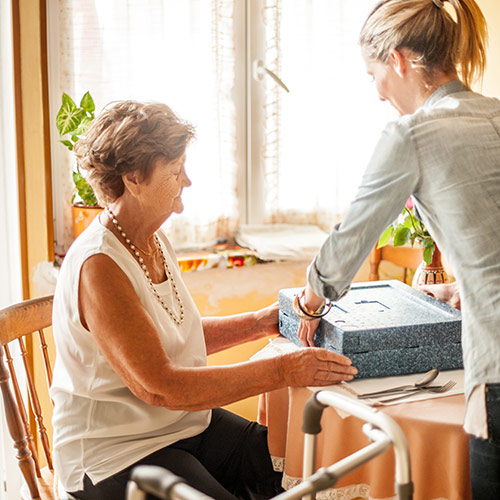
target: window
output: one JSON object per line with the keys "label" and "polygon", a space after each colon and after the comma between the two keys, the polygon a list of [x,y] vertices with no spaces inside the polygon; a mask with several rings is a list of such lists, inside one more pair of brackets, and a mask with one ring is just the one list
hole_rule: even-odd
{"label": "window", "polygon": [[[197,127],[197,140],[188,151],[187,169],[194,185],[184,192],[185,212],[168,220],[167,225],[175,247],[210,243],[232,236],[240,223],[304,222],[318,224],[327,230],[347,209],[379,133],[388,116],[378,100],[366,77],[357,42],[358,31],[374,0],[191,0],[187,1],[167,0],[48,0],[51,108],[54,118],[64,91],[77,100],[88,90],[94,97],[99,111],[107,102],[119,99],[155,100],[164,102]],[[56,251],[63,252],[70,244],[71,159],[59,141],[54,126],[53,137]],[[289,94],[267,73],[256,74],[258,61],[291,88]]]}
{"label": "window", "polygon": [[21,266],[19,252],[19,232],[16,161],[15,145],[14,98],[13,86],[12,37],[10,2],[0,2],[0,63],[2,70],[0,74],[0,209],[1,214],[0,221],[0,274],[2,278],[2,287],[0,287],[0,308],[21,299]]}
{"label": "window", "polygon": [[322,0],[287,0],[275,3],[269,16],[276,20],[266,23],[266,60],[274,62],[274,67],[290,89],[290,93],[281,92],[268,81],[265,129],[271,131],[271,138],[266,141],[267,154],[264,159],[264,176],[267,185],[264,214],[267,221],[313,223],[328,230],[339,221],[355,195],[360,179],[383,126],[392,112],[379,102],[374,86],[368,80],[358,45],[358,33],[374,1]]}
{"label": "window", "polygon": [[[197,128],[198,139],[188,151],[188,174],[194,178],[194,187],[184,192],[186,211],[182,217],[171,219],[171,233],[185,244],[198,239],[212,241],[218,233],[234,231],[237,212],[235,190],[235,155],[234,107],[230,99],[234,78],[233,15],[232,2],[157,0],[109,0],[105,2],[90,0],[49,1],[49,31],[54,37],[50,40],[51,108],[55,117],[63,91],[78,100],[88,90],[93,95],[98,111],[111,100],[132,99],[166,102],[183,118],[192,122]],[[57,132],[54,128],[55,211],[56,215],[55,230],[59,251],[68,247],[72,240],[69,208],[72,190],[70,156],[57,141]]]}

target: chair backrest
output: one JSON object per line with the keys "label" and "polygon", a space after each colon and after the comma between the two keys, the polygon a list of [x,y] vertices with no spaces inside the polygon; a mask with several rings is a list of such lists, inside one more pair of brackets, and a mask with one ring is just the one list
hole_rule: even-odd
{"label": "chair backrest", "polygon": [[[44,330],[52,325],[52,314],[53,296],[48,296],[18,303],[0,310],[0,385],[5,416],[11,437],[14,441],[20,468],[28,487],[32,499],[40,498],[42,486],[46,497],[47,491],[51,491],[52,486],[46,484],[46,478],[42,477],[33,436],[30,427],[30,411],[33,416],[50,474],[53,470],[50,444],[42,413],[38,387],[42,381],[50,386],[52,373]],[[27,344],[35,346],[35,338],[31,341],[32,334],[38,337],[45,370],[45,381],[34,379],[27,350]],[[17,343],[24,368],[27,388],[21,387],[21,377],[17,375],[13,357],[14,347]],[[4,352],[8,368],[5,365],[3,358]],[[22,396],[27,392],[27,397]],[[52,498],[51,494],[46,498]]]}
{"label": "chair backrest", "polygon": [[407,270],[409,269],[416,270],[423,260],[423,249],[418,247],[410,247],[402,246],[396,247],[389,245],[377,249],[376,245],[372,250],[369,257],[370,267],[369,281],[379,280],[379,266],[381,261],[385,260],[403,268],[403,277],[402,281],[406,282]]}

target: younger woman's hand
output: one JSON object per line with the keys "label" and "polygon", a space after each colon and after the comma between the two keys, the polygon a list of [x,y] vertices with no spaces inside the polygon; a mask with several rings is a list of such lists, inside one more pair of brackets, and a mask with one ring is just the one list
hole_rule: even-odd
{"label": "younger woman's hand", "polygon": [[314,319],[306,320],[302,319],[300,322],[297,333],[298,338],[303,345],[307,347],[314,347],[314,334],[320,322],[320,319]]}
{"label": "younger woman's hand", "polygon": [[[301,319],[298,329],[297,335],[303,346],[314,347],[314,334],[320,322],[320,319],[309,318],[307,319]],[[324,299],[321,298],[313,291],[311,286],[308,283],[304,289],[304,304],[307,308],[309,310],[315,311],[320,305],[324,303]]]}
{"label": "younger woman's hand", "polygon": [[422,285],[418,285],[417,289],[441,301],[446,303],[455,308],[460,309],[461,305],[460,296],[458,286],[456,281],[452,283],[440,284]]}

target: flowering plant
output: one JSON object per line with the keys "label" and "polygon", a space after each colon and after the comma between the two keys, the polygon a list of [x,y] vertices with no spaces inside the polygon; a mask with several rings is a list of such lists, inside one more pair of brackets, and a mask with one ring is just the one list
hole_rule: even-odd
{"label": "flowering plant", "polygon": [[416,241],[424,249],[423,256],[426,265],[430,265],[436,247],[434,242],[421,220],[417,218],[412,198],[410,197],[407,201],[404,209],[397,219],[383,232],[378,241],[377,248],[380,248],[388,244],[392,238],[394,247],[405,245],[409,243],[413,246]]}

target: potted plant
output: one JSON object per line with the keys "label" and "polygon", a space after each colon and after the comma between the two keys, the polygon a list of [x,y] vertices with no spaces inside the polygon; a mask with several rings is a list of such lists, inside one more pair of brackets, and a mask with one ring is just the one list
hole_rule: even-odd
{"label": "potted plant", "polygon": [[416,243],[420,245],[423,249],[423,261],[415,273],[413,284],[444,283],[448,281],[448,277],[441,260],[441,254],[434,241],[421,220],[416,216],[415,209],[411,196],[407,201],[403,210],[396,221],[395,221],[383,232],[378,241],[377,248],[380,248],[388,244],[392,239],[392,243],[395,247],[410,244],[412,246]]}
{"label": "potted plant", "polygon": [[[88,91],[83,96],[78,107],[69,95],[63,92],[62,99],[62,104],[56,116],[56,123],[59,134],[61,138],[60,142],[72,151],[75,144],[88,127],[94,118],[95,106],[93,99]],[[77,163],[72,175],[75,187],[75,191],[72,198],[73,224],[73,229],[75,237],[82,232],[102,209],[99,205],[93,189],[82,174]]]}

